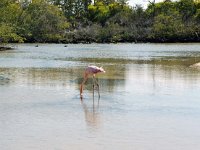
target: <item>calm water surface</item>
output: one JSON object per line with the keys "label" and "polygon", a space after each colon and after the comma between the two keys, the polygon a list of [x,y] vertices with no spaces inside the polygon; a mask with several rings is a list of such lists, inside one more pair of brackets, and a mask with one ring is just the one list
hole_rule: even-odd
{"label": "calm water surface", "polygon": [[[0,150],[80,150],[84,149],[101,150],[179,150],[200,149],[200,69],[190,67],[190,65],[200,61],[200,44],[97,44],[85,45],[81,44],[73,45],[51,44],[42,44],[37,47],[33,44],[14,45],[16,49],[12,51],[0,51]],[[91,64],[104,67],[107,73],[98,75],[98,79],[100,86],[101,99],[98,99],[96,90],[94,99],[92,95],[92,79],[88,80],[84,92],[84,97],[82,102],[79,97],[79,85],[82,80],[82,75],[85,67]]]}

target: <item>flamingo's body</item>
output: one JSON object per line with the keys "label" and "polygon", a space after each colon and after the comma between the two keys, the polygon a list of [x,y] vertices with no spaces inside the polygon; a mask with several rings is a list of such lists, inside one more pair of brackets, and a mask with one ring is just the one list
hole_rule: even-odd
{"label": "flamingo's body", "polygon": [[99,89],[99,85],[96,79],[95,80],[95,76],[97,73],[101,73],[101,72],[105,73],[105,71],[102,67],[92,66],[88,66],[85,70],[84,74],[84,78],[83,81],[80,86],[80,96],[82,97],[83,90],[83,86],[87,80],[89,76],[93,76],[93,89],[94,87],[95,82],[97,86],[98,88],[98,93],[100,98]]}

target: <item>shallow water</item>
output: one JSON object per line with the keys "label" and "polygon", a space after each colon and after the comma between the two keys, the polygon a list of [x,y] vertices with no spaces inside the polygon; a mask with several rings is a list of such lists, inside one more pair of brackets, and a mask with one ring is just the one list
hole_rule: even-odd
{"label": "shallow water", "polygon": [[[200,145],[199,141],[200,137],[200,69],[189,66],[200,61],[200,44],[97,44],[85,45],[81,44],[65,46],[61,44],[42,44],[37,47],[33,44],[21,44],[15,46],[17,50],[0,52],[0,150],[33,150],[37,149],[60,150],[64,150],[68,149],[73,150],[85,149],[102,150],[119,150],[123,149],[128,150],[161,150],[178,150],[199,149]],[[83,100],[81,101],[79,97],[79,85],[82,80],[82,74],[86,66],[91,64],[104,67],[106,73],[97,75],[100,86],[100,92],[101,96],[98,100],[97,90],[93,99],[92,80],[88,80],[84,92]]]}

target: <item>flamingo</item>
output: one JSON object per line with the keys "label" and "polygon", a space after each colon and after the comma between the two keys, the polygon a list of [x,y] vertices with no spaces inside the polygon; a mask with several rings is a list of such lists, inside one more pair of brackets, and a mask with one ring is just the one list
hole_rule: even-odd
{"label": "flamingo", "polygon": [[97,73],[101,73],[101,72],[105,73],[105,70],[101,67],[93,66],[89,66],[85,69],[84,74],[84,78],[80,86],[80,96],[82,99],[83,90],[83,86],[89,77],[89,76],[93,76],[93,89],[94,91],[95,82],[98,88],[98,94],[100,98],[99,87],[99,85],[97,79],[96,81],[95,76]]}

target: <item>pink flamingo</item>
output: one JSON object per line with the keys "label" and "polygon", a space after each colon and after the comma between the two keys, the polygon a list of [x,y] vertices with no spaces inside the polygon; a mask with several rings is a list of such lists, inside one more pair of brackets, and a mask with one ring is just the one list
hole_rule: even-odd
{"label": "pink flamingo", "polygon": [[83,87],[83,86],[87,80],[89,76],[93,76],[93,89],[94,91],[95,82],[98,88],[98,94],[100,98],[99,87],[99,85],[96,79],[95,80],[95,76],[97,73],[101,73],[101,72],[105,73],[105,70],[101,67],[93,66],[89,66],[85,69],[84,74],[84,78],[80,86],[80,96],[82,99]]}

